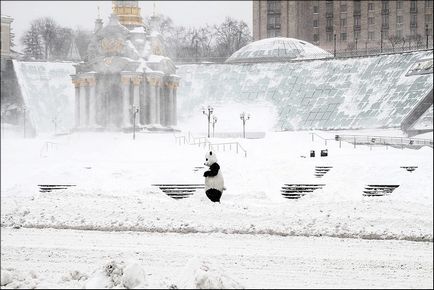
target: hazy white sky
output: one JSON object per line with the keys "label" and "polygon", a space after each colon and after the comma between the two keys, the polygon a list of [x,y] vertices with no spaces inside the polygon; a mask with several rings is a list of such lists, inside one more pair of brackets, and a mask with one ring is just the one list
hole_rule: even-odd
{"label": "hazy white sky", "polygon": [[[28,28],[31,21],[39,17],[49,16],[53,17],[56,22],[63,26],[74,28],[80,27],[84,29],[93,29],[95,19],[97,15],[97,7],[100,6],[100,14],[105,24],[111,12],[112,1],[5,1],[1,0],[1,14],[13,17],[12,28],[16,36],[15,41],[16,45],[15,49],[21,50],[20,39],[24,32]],[[252,31],[252,1],[143,1],[139,1],[142,17],[145,17],[152,14],[154,2],[156,3],[157,12],[169,16],[173,20],[175,25],[192,26],[199,26],[207,24],[211,25],[221,23],[226,16],[245,21]]]}

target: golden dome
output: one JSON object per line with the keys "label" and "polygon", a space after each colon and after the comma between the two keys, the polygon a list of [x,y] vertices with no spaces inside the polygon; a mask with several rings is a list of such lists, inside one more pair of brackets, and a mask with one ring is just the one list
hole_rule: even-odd
{"label": "golden dome", "polygon": [[143,20],[140,14],[140,8],[137,1],[112,1],[113,7],[112,6],[113,13],[117,15],[120,23],[128,28],[136,26],[143,26]]}

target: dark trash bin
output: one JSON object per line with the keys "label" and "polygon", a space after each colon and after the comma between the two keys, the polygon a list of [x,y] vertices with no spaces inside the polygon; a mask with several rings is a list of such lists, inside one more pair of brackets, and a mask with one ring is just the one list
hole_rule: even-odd
{"label": "dark trash bin", "polygon": [[321,156],[322,157],[324,157],[328,156],[328,149],[324,149],[326,150],[321,150],[321,154],[320,152]]}
{"label": "dark trash bin", "polygon": [[315,157],[315,152],[316,151],[312,150],[310,152],[310,157]]}

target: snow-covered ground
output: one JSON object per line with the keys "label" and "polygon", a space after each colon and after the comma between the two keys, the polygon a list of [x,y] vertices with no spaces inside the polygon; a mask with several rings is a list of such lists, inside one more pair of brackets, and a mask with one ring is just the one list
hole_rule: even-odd
{"label": "snow-covered ground", "polygon": [[[310,287],[332,285],[339,287],[432,287],[433,195],[433,149],[425,147],[419,150],[358,146],[355,150],[351,144],[328,141],[327,146],[316,136],[313,142],[309,132],[271,132],[263,139],[212,139],[213,143],[238,141],[247,151],[247,157],[235,153],[235,146],[217,152],[227,188],[220,204],[212,204],[202,191],[197,191],[190,199],[174,200],[152,185],[158,183],[203,183],[203,170],[194,171],[194,167],[203,166],[205,147],[176,144],[173,134],[139,133],[133,141],[131,134],[113,133],[79,133],[57,137],[42,136],[36,139],[1,139],[1,194],[2,270],[13,268],[12,274],[33,269],[37,277],[48,276],[47,284],[65,287],[81,287],[93,277],[92,272],[106,265],[103,258],[114,257],[117,253],[130,251],[128,243],[134,243],[136,234],[142,239],[173,240],[175,244],[185,238],[191,249],[182,255],[175,248],[171,249],[175,264],[165,263],[166,251],[148,244],[146,251],[153,253],[154,263],[149,263],[142,254],[144,274],[152,273],[153,285],[171,286],[163,283],[173,283],[161,268],[167,267],[170,274],[178,271],[196,251],[213,258],[212,251],[207,255],[203,251],[214,248],[206,244],[206,239],[228,241],[229,245],[237,240],[255,243],[251,251],[267,248],[263,255],[272,263],[294,267],[290,249],[273,253],[270,248],[293,244],[316,257],[311,261],[296,260],[303,270],[294,277],[284,278],[286,269],[277,267],[262,271],[253,256],[246,260],[232,253],[223,263],[226,272],[229,261],[238,263],[236,272],[223,274],[246,287]],[[378,256],[379,264],[353,263],[354,252],[333,262],[336,270],[332,276],[327,275],[328,257],[315,256],[317,246],[325,247],[332,242],[337,253],[340,245],[363,245],[362,253],[368,259],[377,260],[377,244],[401,251],[402,257],[397,260],[386,254]],[[322,183],[324,187],[298,200],[284,199],[279,192],[284,183]],[[395,184],[400,186],[391,194],[383,197],[363,197],[363,190],[367,184]],[[72,188],[39,194],[37,184],[75,184]],[[69,279],[57,280],[60,271],[84,271],[88,278]],[[314,177],[314,167],[331,165],[333,169],[320,179]],[[112,253],[109,245],[99,248],[98,243],[106,243],[105,239],[118,239]],[[92,248],[76,249],[80,243],[88,243],[94,236],[97,241]],[[425,251],[421,256],[430,258],[416,265],[416,251]],[[122,269],[132,268],[132,273],[142,273],[142,268],[126,263]],[[310,264],[320,275],[305,279]],[[62,262],[57,270],[54,257],[47,257],[47,253],[54,253]],[[373,135],[397,135],[392,131],[374,131]],[[202,270],[194,272],[200,276],[208,264],[195,261]],[[407,276],[407,284],[396,278],[401,271]],[[357,273],[357,283],[352,284],[348,272]],[[319,150],[328,148],[329,157],[319,157]],[[412,174],[400,166],[419,166]],[[336,132],[319,132],[322,137],[332,138]],[[316,158],[308,158],[311,149],[316,150]],[[20,241],[24,235],[30,237],[27,245]],[[279,268],[276,278],[266,275]],[[366,278],[361,273],[361,267],[370,273]],[[59,251],[64,241],[67,253]],[[122,236],[126,239],[126,248],[122,249]],[[92,263],[85,259],[91,255]],[[399,263],[401,258],[408,262]]]}

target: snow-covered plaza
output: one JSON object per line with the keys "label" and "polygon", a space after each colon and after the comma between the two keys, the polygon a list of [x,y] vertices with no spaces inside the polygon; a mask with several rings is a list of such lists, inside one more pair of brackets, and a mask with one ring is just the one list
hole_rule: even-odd
{"label": "snow-covered plaza", "polygon": [[[220,204],[210,203],[202,188],[186,199],[173,199],[152,184],[203,184],[204,155],[209,146],[184,144],[173,133],[138,133],[133,141],[131,134],[115,133],[82,133],[53,137],[46,136],[27,140],[8,138],[2,139],[1,172],[2,272],[7,271],[13,281],[8,287],[114,287],[116,279],[98,278],[97,272],[111,261],[137,267],[146,273],[146,288],[192,287],[198,283],[204,287],[290,288],[301,287],[391,287],[432,288],[433,194],[432,148],[425,146],[418,150],[385,146],[366,146],[328,140],[326,144],[319,136],[330,139],[343,132],[314,132],[314,138],[307,132],[268,132],[263,139],[210,139],[210,143],[237,142],[248,152],[236,153],[235,146],[220,146],[217,152],[226,187]],[[299,199],[285,199],[281,193],[281,186],[291,184],[321,183],[326,186]],[[370,184],[389,184],[400,185],[391,194],[377,197],[363,196],[363,189]],[[39,192],[38,185],[67,184],[76,186],[49,192]],[[332,166],[331,170],[321,177],[315,177],[315,166]],[[400,133],[392,130],[358,132],[381,135]],[[417,166],[416,171],[410,172],[400,166]],[[320,157],[319,151],[328,148],[328,156]],[[310,149],[318,153],[310,158]]]}

